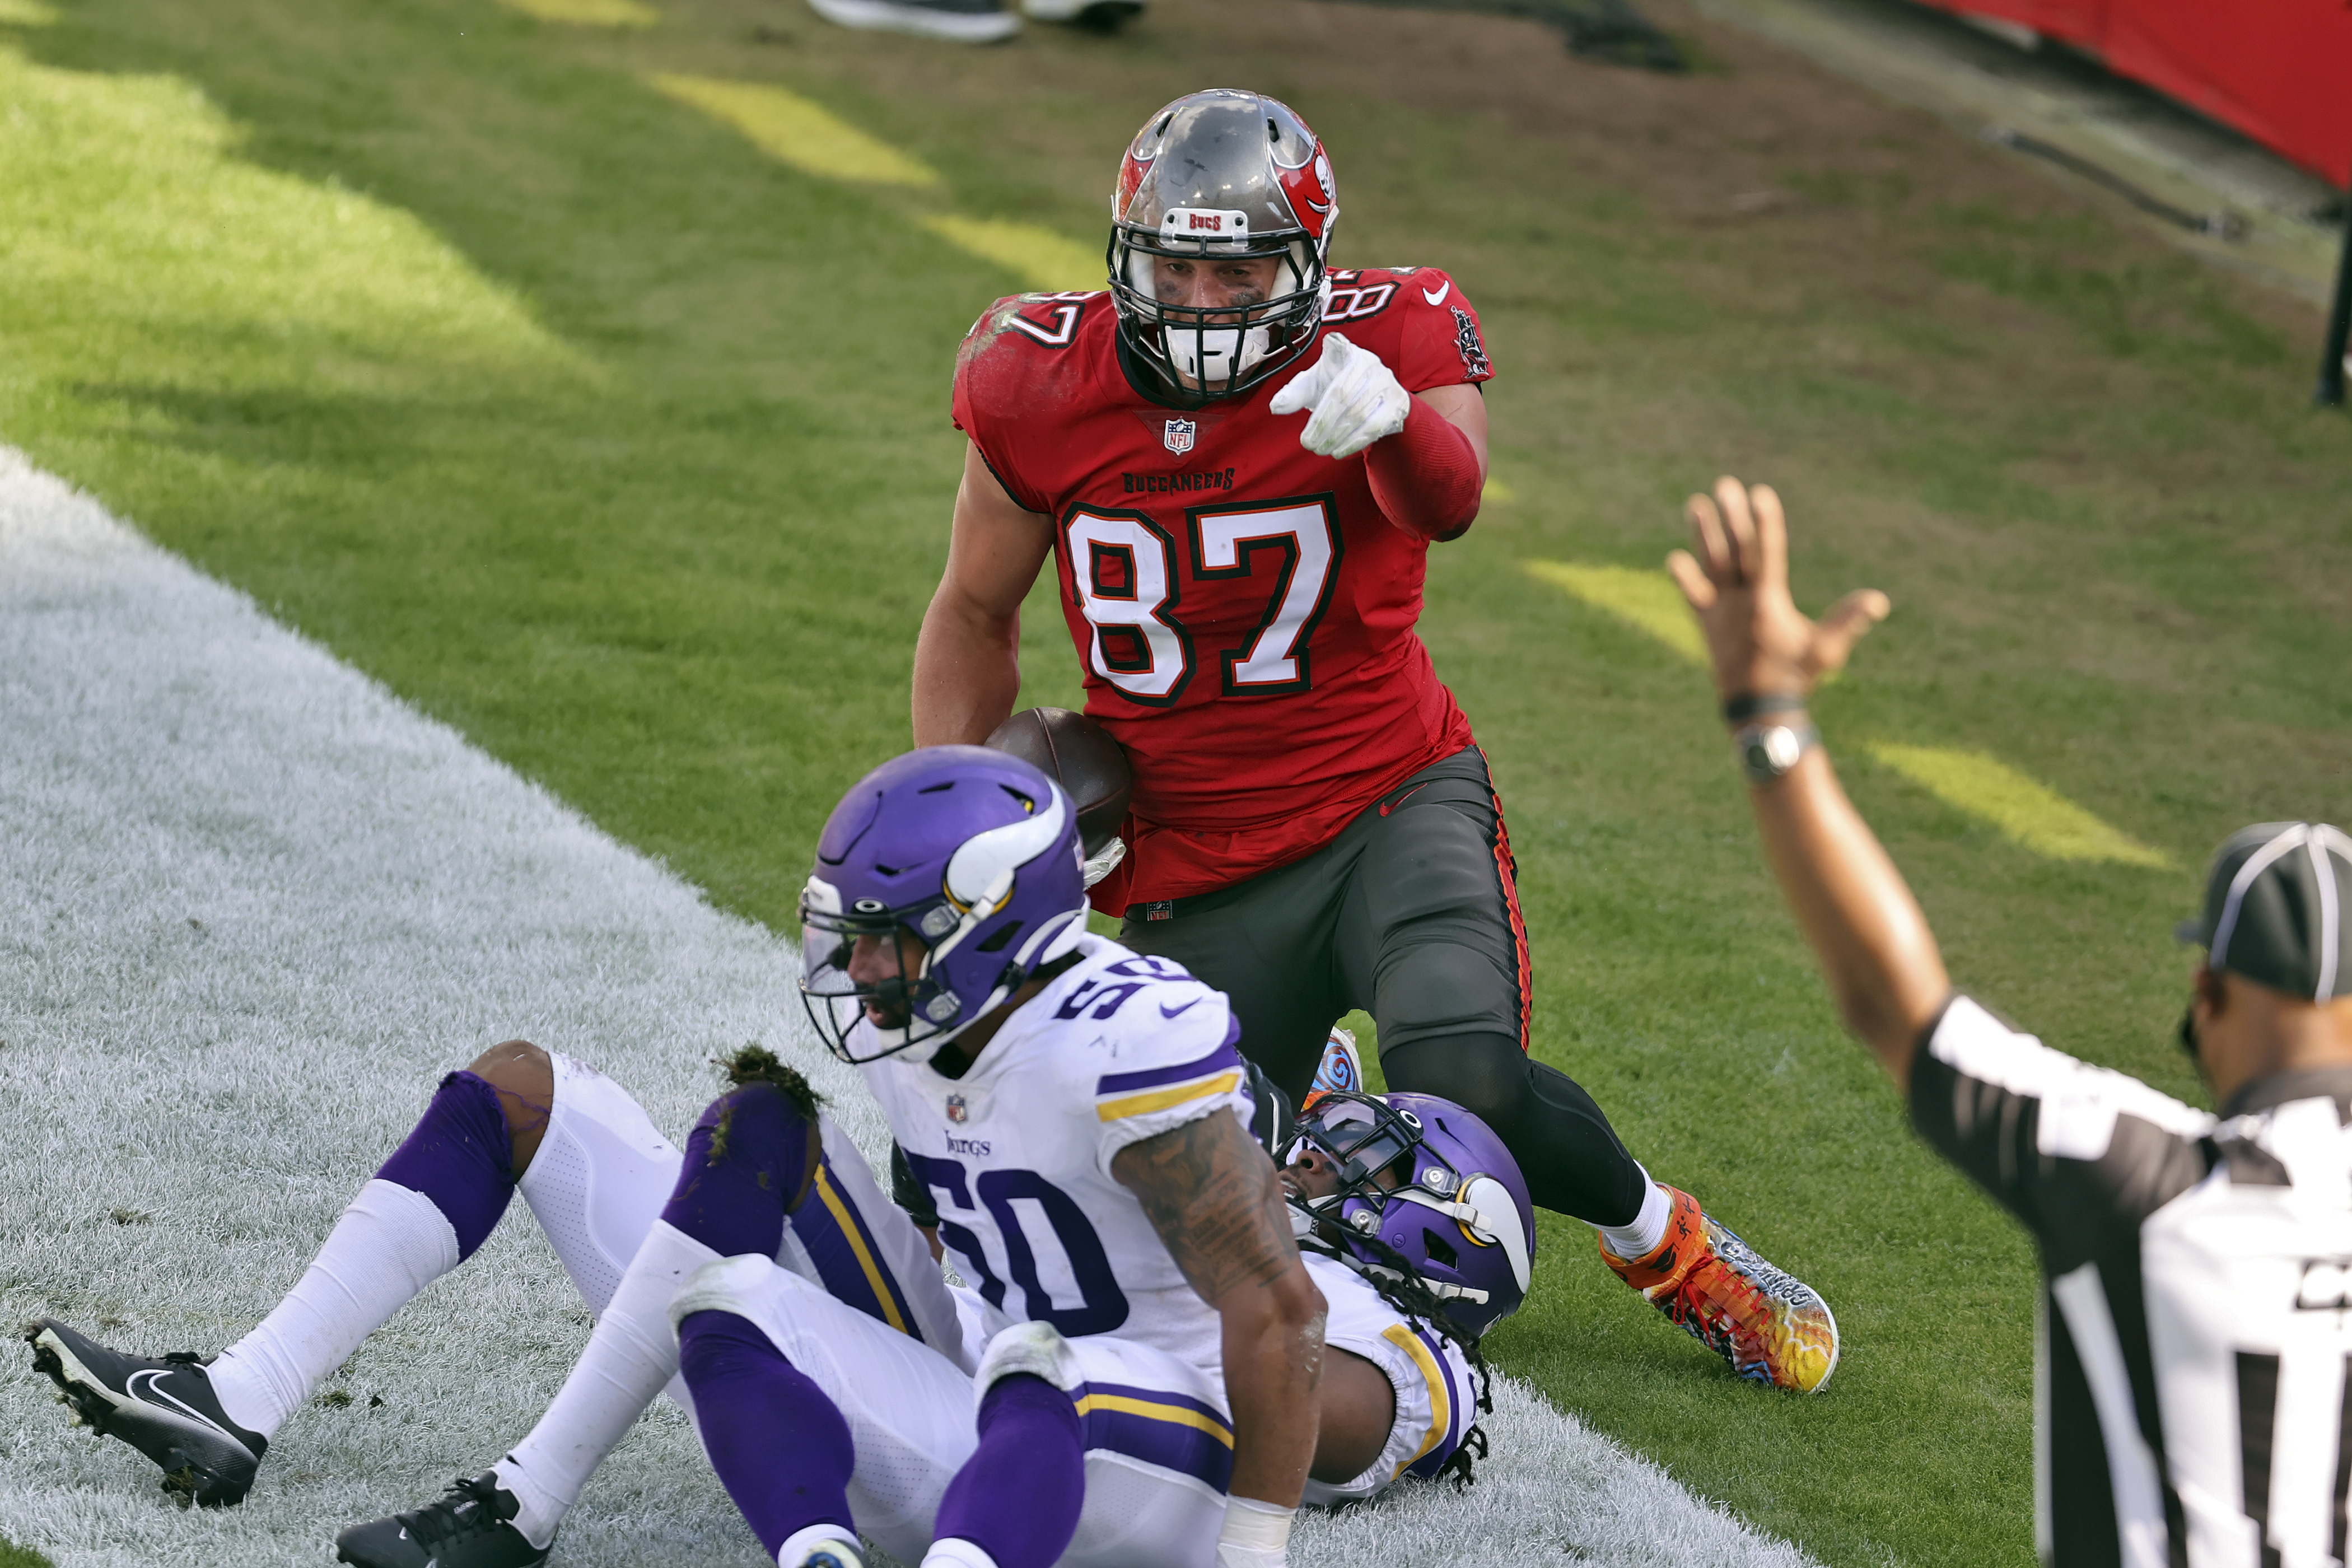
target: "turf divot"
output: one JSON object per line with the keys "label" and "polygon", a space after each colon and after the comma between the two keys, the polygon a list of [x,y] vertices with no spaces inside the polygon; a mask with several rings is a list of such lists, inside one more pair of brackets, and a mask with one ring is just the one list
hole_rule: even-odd
{"label": "turf divot", "polygon": [[[813,1046],[791,991],[793,949],[614,841],[539,790],[0,447],[0,709],[11,716],[0,768],[0,1099],[10,1205],[0,1260],[0,1316],[57,1315],[134,1349],[216,1351],[277,1299],[354,1188],[404,1133],[440,1072],[516,1034],[595,1061],[632,1089],[675,1137],[721,1084],[712,1060],[758,1040],[804,1073],[872,1154],[883,1128],[854,1075]],[[181,1511],[129,1449],[74,1430],[20,1359],[0,1379],[0,1533],[72,1568],[121,1564],[317,1563],[338,1527],[428,1500],[456,1473],[481,1468],[527,1427],[587,1334],[586,1315],[520,1204],[478,1257],[401,1312],[277,1438],[252,1497],[236,1510]],[[1811,1560],[1693,1499],[1665,1477],[1506,1381],[1478,1486],[1419,1486],[1374,1507],[1301,1522],[1297,1563],[1555,1563],[1570,1553],[1613,1563],[1801,1568]],[[558,1563],[752,1565],[761,1560],[676,1411],[661,1405],[615,1454],[562,1531]],[[116,1225],[115,1209],[148,1213],[147,1226]]]}

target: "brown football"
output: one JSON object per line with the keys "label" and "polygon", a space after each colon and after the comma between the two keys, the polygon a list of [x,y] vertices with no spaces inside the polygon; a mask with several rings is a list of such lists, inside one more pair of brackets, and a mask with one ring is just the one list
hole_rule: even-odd
{"label": "brown football", "polygon": [[985,744],[1024,759],[1059,782],[1075,804],[1084,850],[1091,858],[1117,835],[1128,813],[1132,776],[1123,750],[1105,729],[1081,713],[1057,708],[1039,708],[1015,712],[990,735]]}

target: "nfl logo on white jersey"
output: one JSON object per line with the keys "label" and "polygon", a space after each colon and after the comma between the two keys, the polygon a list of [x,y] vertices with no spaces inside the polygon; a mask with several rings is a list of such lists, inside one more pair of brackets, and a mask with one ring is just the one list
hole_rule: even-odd
{"label": "nfl logo on white jersey", "polygon": [[1190,451],[1195,443],[1196,422],[1189,419],[1171,418],[1165,421],[1163,439],[1167,448],[1171,454],[1181,455]]}

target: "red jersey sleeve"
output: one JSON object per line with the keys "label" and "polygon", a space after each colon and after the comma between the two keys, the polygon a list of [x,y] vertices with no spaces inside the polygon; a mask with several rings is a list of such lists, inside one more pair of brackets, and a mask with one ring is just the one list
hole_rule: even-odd
{"label": "red jersey sleeve", "polygon": [[1037,303],[1036,296],[1014,296],[997,300],[975,322],[958,350],[951,398],[952,422],[971,439],[992,473],[1014,500],[1029,511],[1050,511],[1039,490],[1021,475],[1018,423],[1032,384],[1023,362],[1024,346],[1034,334],[1012,326],[1012,318]]}
{"label": "red jersey sleeve", "polygon": [[1483,382],[1494,374],[1477,314],[1451,276],[1434,268],[1420,268],[1402,276],[1392,311],[1397,315],[1398,349],[1391,367],[1407,392],[1419,392],[1440,386]]}

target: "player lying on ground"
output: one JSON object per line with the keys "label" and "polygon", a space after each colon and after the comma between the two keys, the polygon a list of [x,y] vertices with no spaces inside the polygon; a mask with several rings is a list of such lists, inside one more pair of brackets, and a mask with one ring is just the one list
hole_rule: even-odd
{"label": "player lying on ground", "polygon": [[[864,1331],[885,1363],[952,1362],[962,1392],[946,1415],[929,1414],[933,1447],[889,1468],[880,1503],[861,1492],[858,1516],[913,1560],[935,1519],[990,1540],[986,1489],[967,1489],[963,1515],[946,1506],[948,1482],[975,1445],[968,1371],[978,1352],[908,1220],[880,1198],[862,1162],[810,1104],[797,1077],[758,1052],[738,1060],[739,1087],[704,1114],[681,1162],[618,1087],[578,1064],[515,1041],[447,1079],[416,1131],[348,1211],[299,1288],[265,1323],[209,1365],[122,1356],[52,1322],[36,1331],[37,1357],[94,1425],[142,1448],[184,1492],[209,1502],[235,1501],[250,1483],[268,1435],[373,1328],[430,1279],[479,1245],[519,1183],[600,1320],[594,1336],[547,1415],[499,1467],[430,1508],[344,1533],[345,1561],[466,1568],[539,1563],[586,1476],[678,1367],[664,1308],[687,1272],[726,1253],[772,1258],[817,1286],[796,1298],[831,1323],[824,1368],[853,1411],[872,1369],[837,1352]],[[1314,1473],[1329,1497],[1368,1495],[1402,1468],[1422,1473],[1451,1462],[1474,1424],[1467,1331],[1442,1320],[1412,1324],[1354,1275],[1329,1279],[1339,1342],[1357,1355],[1334,1356]],[[1199,1423],[1155,1423],[1114,1395],[1085,1415],[1087,1466],[1124,1481],[1124,1507],[1159,1458],[1201,1459]],[[1525,1288],[1526,1205],[1516,1200],[1516,1218],[1459,1279],[1474,1330],[1515,1305]],[[966,1265],[984,1284],[962,1304],[974,1320],[1000,1310],[1009,1276],[1024,1310],[1054,1309],[1033,1248],[1016,1225]],[[1512,1207],[1462,1166],[1500,1172],[1505,1197],[1517,1189],[1507,1156],[1472,1139],[1404,1163],[1458,1171],[1454,1185],[1494,1210]],[[1166,1404],[1215,1378],[1137,1346],[1118,1362],[1131,1391],[1172,1380]],[[1204,1481],[1178,1475],[1171,1496],[1211,1552],[1223,1515]],[[1222,1015],[1222,1000],[1175,975],[1151,988],[1186,1012]],[[1087,1221],[1048,1201],[1041,1209],[1059,1247]],[[986,1203],[1008,1200],[1001,1165],[973,1184]],[[1114,1522],[1090,1531],[1117,1560],[1133,1560]],[[929,1476],[907,1517],[893,1514],[910,1477]],[[704,1414],[705,1437],[724,1453],[727,1416]],[[1214,1131],[1229,1095],[1202,1096],[1202,1121]],[[1019,1541],[998,1540],[1005,1563],[1025,1561]],[[719,1363],[729,1359],[723,1333],[709,1341]],[[1097,967],[1123,956],[1098,943]],[[1085,1353],[1119,1358],[1108,1341]]]}
{"label": "player lying on ground", "polygon": [[2036,1235],[2044,1273],[2037,1493],[2043,1558],[2067,1568],[2342,1563],[2352,1471],[2352,837],[2322,823],[2267,823],[2233,834],[2213,859],[2202,913],[2178,934],[2206,948],[2180,1036],[2222,1110],[2218,1117],[2047,1048],[1951,988],[1933,935],[1901,875],[1844,795],[1805,712],[1806,697],[1887,606],[1881,594],[1850,595],[1816,625],[1797,611],[1788,591],[1786,527],[1777,495],[1727,479],[1689,504],[1696,556],[1677,552],[1669,565],[1701,621],[1769,858],[1853,1032],[1874,1051],[1909,1100],[1916,1130]]}
{"label": "player lying on ground", "polygon": [[1332,1025],[1353,1007],[1371,1013],[1388,1084],[1465,1104],[1505,1139],[1538,1203],[1594,1225],[1609,1265],[1748,1379],[1811,1390],[1835,1365],[1836,1325],[1817,1294],[1750,1254],[1682,1193],[1653,1182],[1582,1088],[1527,1054],[1533,998],[1512,853],[1484,754],[1415,631],[1430,543],[1459,537],[1475,518],[1486,471],[1487,353],[1475,312],[1454,279],[1432,268],[1330,271],[1327,253],[1339,211],[1329,154],[1300,117],[1269,97],[1218,89],[1188,95],[1152,115],[1125,152],[1115,192],[1108,291],[1010,297],[984,312],[959,352],[952,410],[970,440],[944,576],[924,619],[914,666],[913,729],[918,745],[984,742],[1009,715],[1018,689],[1019,608],[1050,555],[1087,689],[1087,713],[1109,729],[1133,762],[1135,791],[1126,859],[1094,891],[1127,946],[1175,960],[1232,998],[1246,1054],[1295,1099],[1306,1092]]}

